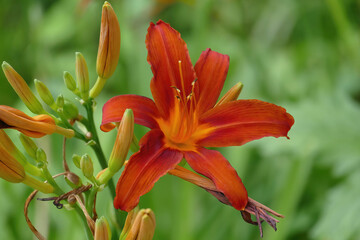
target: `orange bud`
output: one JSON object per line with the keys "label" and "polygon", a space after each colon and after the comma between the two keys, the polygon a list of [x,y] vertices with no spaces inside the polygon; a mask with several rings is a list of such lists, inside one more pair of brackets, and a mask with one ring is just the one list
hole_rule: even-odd
{"label": "orange bud", "polygon": [[114,72],[116,68],[118,62],[120,50],[120,28],[118,20],[116,15],[110,3],[105,2],[102,9],[101,27],[97,59],[96,68],[98,75],[99,76],[104,79],[108,79]]}
{"label": "orange bud", "polygon": [[34,95],[25,81],[8,63],[4,62],[3,61],[2,68],[4,73],[8,81],[11,85],[20,98],[25,104],[30,111],[36,114],[40,114],[45,112],[41,104],[37,98]]}
{"label": "orange bud", "polygon": [[7,151],[3,146],[4,145],[0,145],[0,177],[4,179],[9,182],[16,183],[22,182],[24,180],[25,176],[25,171],[23,166],[9,153]]}
{"label": "orange bud", "polygon": [[72,130],[62,128],[57,126],[54,121],[50,116],[44,114],[33,117],[31,117],[19,110],[5,105],[0,105],[0,129],[6,128],[10,128],[15,129],[30,137],[39,138],[45,135],[55,133],[55,132],[63,135],[67,137],[74,137],[74,131]]}
{"label": "orange bud", "polygon": [[139,239],[144,240],[151,240],[153,237],[155,230],[156,225],[155,216],[152,210],[150,209],[142,209],[137,213],[134,221],[132,224],[131,228],[127,234],[125,233],[123,237],[124,238],[120,237],[121,240],[123,239],[128,240],[135,240]]}
{"label": "orange bud", "polygon": [[111,238],[111,234],[110,227],[108,222],[104,216],[103,216],[96,220],[95,227],[94,240],[110,240]]}
{"label": "orange bud", "polygon": [[219,100],[215,106],[215,107],[222,104],[233,101],[237,100],[237,99],[240,94],[243,87],[243,84],[240,82],[235,85]]}

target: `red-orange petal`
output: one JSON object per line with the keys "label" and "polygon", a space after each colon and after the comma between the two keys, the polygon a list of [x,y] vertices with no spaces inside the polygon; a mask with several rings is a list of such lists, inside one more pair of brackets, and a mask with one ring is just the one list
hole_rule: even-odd
{"label": "red-orange petal", "polygon": [[217,189],[221,191],[227,198],[233,207],[238,210],[244,210],[248,200],[248,197],[246,189],[237,173],[227,160],[222,156],[220,152],[203,148],[201,148],[196,151],[185,152],[184,155],[186,160],[191,167],[197,172],[207,177],[213,181]]}
{"label": "red-orange petal", "polygon": [[158,179],[176,166],[183,158],[183,154],[178,151],[165,148],[163,141],[163,135],[160,130],[154,129],[147,133],[142,139],[140,144],[141,146],[140,151],[131,156],[117,184],[116,191],[116,196],[114,200],[114,207],[125,211],[130,211],[138,204],[140,196],[144,195],[151,190],[154,184]]}
{"label": "red-orange petal", "polygon": [[239,146],[254,140],[269,136],[278,137],[287,137],[288,132],[294,123],[293,117],[282,107],[269,103],[258,100],[239,100],[223,104],[208,111],[201,116],[200,122],[208,125],[214,129],[197,143],[201,146],[212,147],[235,146]]}
{"label": "red-orange petal", "polygon": [[[189,95],[192,87],[191,84],[195,79],[195,72],[191,63],[186,44],[181,38],[180,34],[168,24],[160,20],[156,24],[151,23],[148,29],[148,33],[146,37],[146,44],[148,51],[148,55],[147,59],[151,67],[154,76],[151,82],[151,89],[154,100],[162,116],[166,118],[169,114],[169,111],[174,104],[176,92],[172,87],[178,88],[181,92],[180,94]],[[182,79],[180,74],[179,61],[181,61]]]}
{"label": "red-orange petal", "polygon": [[120,122],[122,118],[123,114],[126,109],[132,109],[134,115],[134,119],[135,123],[148,127],[151,129],[159,127],[155,119],[159,114],[157,109],[154,103],[151,99],[141,96],[135,95],[120,95],[112,98],[105,103],[103,107],[103,114],[102,118],[101,129],[106,132],[112,130],[114,126],[111,122]]}
{"label": "red-orange petal", "polygon": [[204,113],[215,105],[222,89],[227,75],[229,64],[229,56],[208,49],[201,54],[201,55],[195,66],[195,71],[198,78],[197,84],[199,85],[198,108],[199,114]]}

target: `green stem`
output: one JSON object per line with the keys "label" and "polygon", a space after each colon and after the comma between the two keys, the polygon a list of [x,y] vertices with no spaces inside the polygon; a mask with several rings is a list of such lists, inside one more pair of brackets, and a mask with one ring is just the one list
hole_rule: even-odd
{"label": "green stem", "polygon": [[97,80],[94,86],[90,91],[90,96],[91,98],[95,98],[99,95],[103,88],[105,84],[107,79],[101,78],[99,75],[97,79]]}
{"label": "green stem", "polygon": [[93,211],[92,211],[95,206],[92,205],[94,205],[94,201],[96,194],[98,190],[98,188],[94,186],[91,190],[90,193],[86,199],[86,206],[85,206],[87,211],[92,218],[92,215]]}
{"label": "green stem", "polygon": [[93,240],[93,237],[92,232],[91,232],[86,219],[82,211],[79,207],[79,206],[76,205],[75,208],[76,211],[80,217],[84,225],[85,231],[86,232],[87,240]]}
{"label": "green stem", "polygon": [[54,193],[59,196],[63,194],[64,194],[64,193],[54,179],[48,170],[46,166],[45,165],[42,169],[42,171],[46,180],[47,180],[49,184],[51,184],[54,188]]}

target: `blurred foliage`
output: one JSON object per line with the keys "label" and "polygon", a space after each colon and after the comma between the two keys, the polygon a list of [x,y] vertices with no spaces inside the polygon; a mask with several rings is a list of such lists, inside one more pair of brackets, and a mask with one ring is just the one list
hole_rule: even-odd
{"label": "blurred foliage", "polygon": [[[114,0],[112,4],[119,18],[122,37],[120,60],[117,70],[98,99],[97,122],[100,123],[101,107],[107,99],[118,94],[131,93],[150,97],[149,83],[152,75],[146,60],[147,53],[144,42],[148,23],[162,18],[180,32],[187,43],[193,64],[202,51],[209,47],[230,56],[230,69],[224,89],[227,90],[237,82],[242,81],[245,86],[240,98],[256,98],[283,106],[295,117],[295,124],[290,133],[291,140],[270,138],[253,142],[241,147],[226,148],[223,153],[238,171],[251,197],[269,206],[287,217],[280,222],[276,233],[266,225],[264,239],[357,239],[360,234],[360,219],[357,215],[360,210],[360,139],[360,80],[359,27],[360,2],[355,0],[295,1],[269,0],[261,1],[235,0],[152,1],[142,0],[129,1]],[[87,60],[91,78],[95,81],[95,67],[102,1],[96,0],[57,0],[10,1],[0,0],[0,57],[10,63],[31,85],[34,78],[42,80],[54,94],[70,95],[63,84],[62,76],[64,69],[74,74],[75,51],[81,51]],[[194,239],[259,239],[258,229],[243,222],[239,212],[220,203],[206,192],[172,176],[165,176],[155,186],[153,190],[141,199],[140,206],[154,209],[157,220],[155,239],[189,240]],[[31,239],[31,234],[22,215],[22,208],[30,189],[20,185],[12,185],[0,180],[1,239]],[[37,203],[31,209],[31,217],[42,233],[49,233],[49,239],[84,239],[79,218],[73,214],[57,209],[49,203]],[[56,136],[38,141],[52,158],[52,169],[61,169],[61,138]],[[22,106],[4,76],[0,73],[0,103],[18,107]],[[113,210],[109,194],[102,194],[98,204],[98,213],[111,216]],[[68,147],[68,160],[72,153],[82,154],[90,150],[74,139]],[[114,133],[101,134],[105,151],[110,152],[114,139]],[[147,129],[138,127],[136,134],[140,137]]]}

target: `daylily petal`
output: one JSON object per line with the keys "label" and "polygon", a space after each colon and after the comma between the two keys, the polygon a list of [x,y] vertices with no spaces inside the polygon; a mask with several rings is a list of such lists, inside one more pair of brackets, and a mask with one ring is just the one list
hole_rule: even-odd
{"label": "daylily petal", "polygon": [[204,113],[200,120],[201,123],[206,124],[213,130],[197,143],[201,146],[211,147],[234,146],[238,146],[254,140],[269,136],[278,137],[287,137],[287,134],[294,122],[293,117],[287,113],[285,109],[279,106],[258,100],[239,100],[223,104]]}
{"label": "daylily petal", "polygon": [[195,66],[195,71],[198,78],[197,84],[199,84],[199,88],[198,107],[199,115],[205,112],[214,106],[219,96],[224,84],[227,75],[229,64],[229,56],[208,49],[201,54],[201,55]]}
{"label": "daylily petal", "polygon": [[222,156],[220,152],[203,148],[201,148],[196,151],[185,152],[184,154],[185,158],[190,166],[197,172],[207,177],[213,181],[217,189],[221,191],[227,198],[233,207],[239,210],[244,210],[247,203],[248,197],[247,192],[240,178],[237,173],[227,160]]}
{"label": "daylily petal", "polygon": [[[180,95],[185,97],[189,95],[192,87],[191,83],[195,80],[195,72],[191,63],[186,44],[181,38],[180,33],[170,27],[170,25],[160,20],[156,25],[151,22],[146,39],[146,44],[148,51],[148,61],[150,64],[154,76],[151,82],[151,90],[155,103],[163,117],[167,117],[171,108],[174,104],[176,92],[171,86],[178,88],[180,91]],[[181,77],[179,62],[181,60],[181,69],[182,75]]]}
{"label": "daylily petal", "polygon": [[140,197],[150,191],[154,184],[158,179],[176,166],[183,158],[183,154],[178,151],[165,148],[163,141],[163,135],[160,130],[154,129],[147,133],[142,139],[140,143],[140,151],[131,156],[117,184],[116,191],[116,196],[114,200],[114,204],[115,208],[127,211],[132,210],[138,203]]}
{"label": "daylily petal", "polygon": [[122,118],[123,114],[126,109],[132,109],[134,116],[135,123],[148,127],[152,129],[158,127],[158,125],[154,118],[159,115],[158,111],[154,103],[151,99],[141,96],[135,95],[119,95],[121,96],[116,96],[107,101],[103,107],[103,114],[102,118],[101,129],[106,132],[111,130],[115,127],[111,122],[120,122]]}

